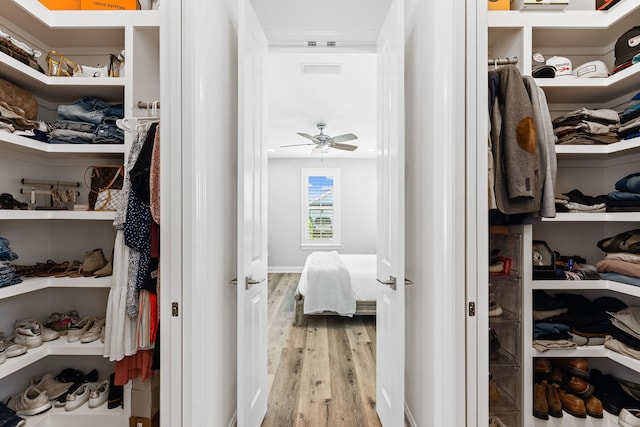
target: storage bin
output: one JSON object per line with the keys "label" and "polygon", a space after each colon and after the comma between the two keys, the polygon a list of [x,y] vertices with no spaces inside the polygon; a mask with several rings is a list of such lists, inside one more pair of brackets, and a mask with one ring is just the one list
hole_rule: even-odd
{"label": "storage bin", "polygon": [[51,10],[79,10],[80,6],[81,0],[39,0],[44,6]]}
{"label": "storage bin", "polygon": [[510,10],[510,0],[488,0],[488,10]]}
{"label": "storage bin", "polygon": [[133,10],[140,9],[140,7],[137,0],[80,0],[80,8],[83,10]]}

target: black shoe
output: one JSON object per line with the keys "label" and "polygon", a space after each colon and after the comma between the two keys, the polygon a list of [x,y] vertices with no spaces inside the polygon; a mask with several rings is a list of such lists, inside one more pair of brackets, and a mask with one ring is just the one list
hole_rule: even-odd
{"label": "black shoe", "polygon": [[115,377],[115,373],[110,374],[110,386],[108,398],[108,409],[111,409],[122,406],[123,402],[123,385],[117,386],[114,385]]}

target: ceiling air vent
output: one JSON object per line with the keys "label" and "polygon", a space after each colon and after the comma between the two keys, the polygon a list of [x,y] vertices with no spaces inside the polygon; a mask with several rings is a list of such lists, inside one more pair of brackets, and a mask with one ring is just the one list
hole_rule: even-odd
{"label": "ceiling air vent", "polygon": [[340,74],[342,64],[328,63],[317,63],[313,64],[301,64],[302,74]]}

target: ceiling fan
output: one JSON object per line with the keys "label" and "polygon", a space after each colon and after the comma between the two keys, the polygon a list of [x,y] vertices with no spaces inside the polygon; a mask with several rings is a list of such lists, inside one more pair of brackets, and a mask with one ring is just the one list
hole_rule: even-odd
{"label": "ceiling fan", "polygon": [[342,142],[351,141],[357,139],[357,136],[351,133],[332,137],[323,133],[323,129],[326,127],[326,123],[318,123],[317,126],[320,130],[320,134],[314,136],[304,133],[297,132],[299,135],[312,141],[311,143],[286,145],[280,147],[304,146],[307,145],[315,145],[311,153],[314,154],[327,153],[331,147],[332,148],[349,151],[353,151],[357,149],[357,146],[349,144],[345,144]]}

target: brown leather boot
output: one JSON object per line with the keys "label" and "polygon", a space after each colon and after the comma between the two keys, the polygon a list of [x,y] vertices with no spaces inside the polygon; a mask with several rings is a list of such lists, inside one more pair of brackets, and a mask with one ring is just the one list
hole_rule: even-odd
{"label": "brown leather boot", "polygon": [[552,373],[552,368],[551,361],[547,358],[536,358],[534,362],[534,370],[535,374],[545,377]]}
{"label": "brown leather boot", "polygon": [[540,383],[534,383],[533,406],[533,413],[534,417],[545,420],[548,420],[549,417],[548,406],[546,395],[546,389],[548,385],[547,381],[545,379]]}
{"label": "brown leather boot", "polygon": [[561,367],[564,371],[581,378],[588,379],[589,377],[589,367],[588,360],[584,358],[559,358],[554,360],[554,362],[556,365]]}
{"label": "brown leather boot", "polygon": [[586,410],[584,401],[577,396],[573,394],[568,393],[559,386],[556,390],[561,403],[564,410],[570,414],[576,417],[582,418],[586,418]]}
{"label": "brown leather boot", "polygon": [[597,398],[593,396],[584,399],[586,410],[587,415],[596,418],[603,418],[603,409],[602,402]]}
{"label": "brown leather boot", "polygon": [[546,397],[548,406],[548,412],[550,416],[559,418],[563,416],[562,405],[559,399],[556,388],[560,387],[556,384],[547,384],[545,392]]}

